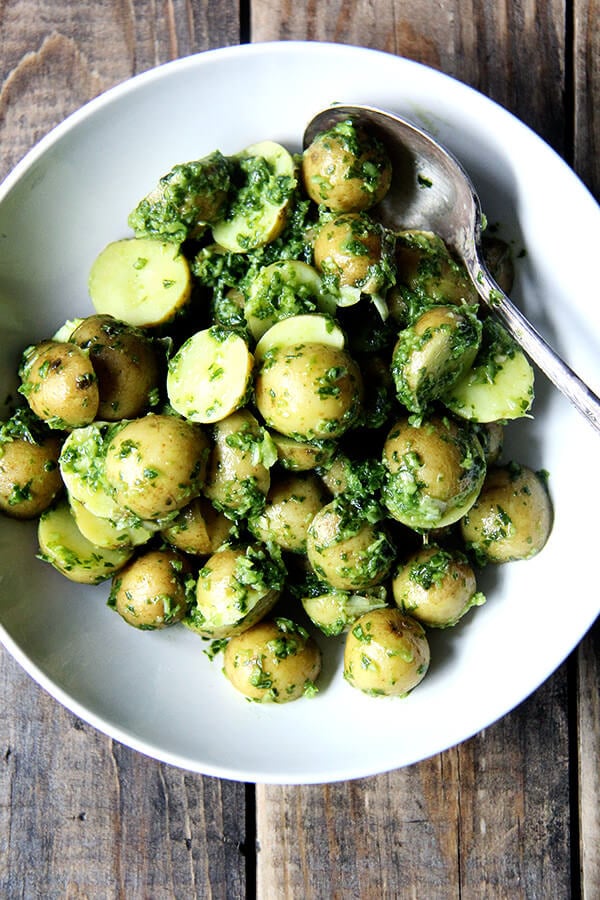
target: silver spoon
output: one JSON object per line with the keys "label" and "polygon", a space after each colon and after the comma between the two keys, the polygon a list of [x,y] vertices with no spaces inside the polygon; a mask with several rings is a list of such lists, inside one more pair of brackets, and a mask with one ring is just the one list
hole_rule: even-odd
{"label": "silver spoon", "polygon": [[[427,230],[438,234],[465,264],[471,279],[483,301],[502,323],[513,338],[554,384],[586,418],[596,430],[600,433],[600,399],[558,355],[506,295],[491,276],[483,257],[481,241],[483,216],[479,199],[470,178],[455,157],[428,134],[403,118],[385,111],[362,105],[339,105],[320,111],[309,123],[304,134],[304,148],[308,146],[317,134],[332,127],[338,122],[350,119],[363,125],[382,140],[390,157],[395,173],[402,173],[402,177],[394,177],[387,196],[378,207],[378,217],[386,227]],[[428,190],[422,189],[425,177]]]}

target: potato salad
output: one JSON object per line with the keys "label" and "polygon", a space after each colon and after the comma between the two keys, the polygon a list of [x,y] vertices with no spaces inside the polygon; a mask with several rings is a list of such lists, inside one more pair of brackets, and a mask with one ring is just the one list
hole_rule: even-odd
{"label": "potato salad", "polygon": [[[553,523],[546,475],[503,455],[504,435],[512,420],[529,415],[534,397],[533,367],[500,324],[484,310],[462,264],[437,234],[407,228],[393,232],[378,219],[378,207],[397,176],[381,140],[349,119],[318,135],[300,155],[269,139],[227,156],[220,152],[172,166],[129,213],[127,233],[100,250],[88,276],[93,313],[56,324],[56,332],[23,350],[8,417],[0,425],[0,511],[16,519],[37,519],[38,557],[74,582],[107,585],[104,595],[115,621],[146,631],[178,626],[212,658],[219,657],[230,686],[254,702],[282,703],[318,695],[323,653],[343,642],[343,675],[348,686],[372,696],[405,697],[423,680],[430,664],[430,629],[451,629],[486,600],[476,581],[482,567],[531,558],[545,546]],[[485,237],[485,255],[498,284],[510,291],[514,272],[510,246],[491,233]]]}

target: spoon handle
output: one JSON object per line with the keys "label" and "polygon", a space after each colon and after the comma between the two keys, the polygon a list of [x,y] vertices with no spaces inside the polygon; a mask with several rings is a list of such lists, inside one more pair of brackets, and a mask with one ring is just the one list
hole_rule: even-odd
{"label": "spoon handle", "polygon": [[550,380],[590,423],[600,434],[600,399],[558,355],[493,280],[482,261],[478,259],[479,267],[473,279],[478,291],[488,307],[499,319],[512,337],[545,374]]}

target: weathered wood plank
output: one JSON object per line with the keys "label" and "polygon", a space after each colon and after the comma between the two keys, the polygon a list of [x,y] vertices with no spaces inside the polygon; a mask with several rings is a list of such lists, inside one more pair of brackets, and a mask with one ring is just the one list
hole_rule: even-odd
{"label": "weathered wood plank", "polygon": [[569,808],[568,755],[565,678],[562,669],[517,711],[460,746],[409,768],[354,782],[303,788],[257,786],[258,891],[261,897],[347,898],[466,898],[470,900],[534,898],[565,900],[571,890]]}
{"label": "weathered wood plank", "polygon": [[[244,785],[198,777],[150,760],[107,738],[66,711],[26,676],[4,650],[0,650],[0,768],[0,896],[5,897],[124,897],[227,898],[244,896],[246,885],[246,799]],[[230,0],[208,4],[195,0],[169,0],[161,5],[147,0],[59,3],[52,0],[8,0],[0,5],[0,179],[33,144],[74,109],[110,86],[152,66],[187,53],[239,41],[238,6]]]}
{"label": "weathered wood plank", "polygon": [[582,897],[586,900],[592,900],[600,896],[600,808],[598,804],[600,793],[600,623],[597,623],[580,646],[578,652],[578,713],[579,795],[578,799],[580,814],[580,862]]}
{"label": "weathered wood plank", "polygon": [[155,762],[105,737],[67,711],[32,683],[5,651],[1,651],[0,682],[3,700],[0,710],[1,759],[0,798],[0,897],[119,897],[206,897],[219,898],[244,897],[248,854],[253,855],[254,846],[246,847],[245,787],[241,784],[198,776]]}
{"label": "weathered wood plank", "polygon": [[31,146],[67,115],[101,92],[133,75],[175,58],[210,48],[239,43],[239,5],[231,0],[207,4],[199,0],[166,0],[161,5],[149,0],[136,0],[126,3],[109,0],[67,3],[50,0],[7,0],[0,8],[0,143],[2,149],[2,172],[9,171]]}
{"label": "weathered wood plank", "polygon": [[[568,708],[566,666],[515,712],[463,745],[413,767],[355,783],[299,788],[257,787],[258,887],[262,897],[404,897],[569,897],[570,888],[569,747],[567,720]],[[282,3],[275,10],[264,0],[255,0],[252,9],[252,39],[321,39],[368,46],[418,60],[469,83],[518,115],[562,153],[569,145],[563,102],[565,17],[562,3],[461,2],[430,5],[416,2]],[[526,56],[537,59],[535,73],[524,63]],[[542,761],[557,760],[551,772]]]}
{"label": "weathered wood plank", "polygon": [[[535,130],[541,133],[560,153],[565,147],[562,114],[564,67],[563,44],[565,28],[564,5],[561,0],[527,0],[523,2],[471,0],[430,4],[415,0],[333,0],[327,3],[317,3],[312,0],[283,0],[276,7],[267,0],[252,3],[252,40],[298,39],[323,40],[371,47],[419,61],[453,76],[483,92],[502,105],[514,111]],[[532,73],[529,59],[536,59],[536,72]]]}
{"label": "weathered wood plank", "polygon": [[574,74],[573,86],[574,98],[574,163],[575,169],[596,197],[600,199],[600,113],[598,105],[598,98],[600,90],[600,5],[597,0],[576,0],[573,4],[573,40]]}

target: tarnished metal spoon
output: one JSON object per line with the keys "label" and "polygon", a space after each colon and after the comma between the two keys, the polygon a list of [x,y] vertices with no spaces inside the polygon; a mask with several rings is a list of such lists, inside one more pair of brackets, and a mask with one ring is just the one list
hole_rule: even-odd
{"label": "tarnished metal spoon", "polygon": [[[471,279],[484,303],[498,318],[513,338],[554,384],[586,418],[596,430],[600,433],[600,399],[559,356],[513,303],[491,276],[484,259],[482,249],[482,213],[480,201],[471,180],[457,159],[431,136],[407,120],[383,110],[361,105],[337,105],[319,112],[309,123],[304,134],[304,147],[309,146],[317,134],[330,128],[340,121],[351,119],[379,137],[386,147],[395,173],[389,193],[378,207],[378,217],[389,229],[418,229],[431,231],[439,235],[464,263]],[[426,178],[427,190],[422,188]]]}

